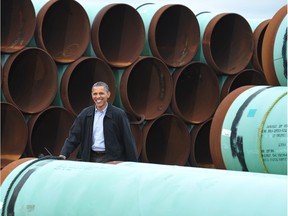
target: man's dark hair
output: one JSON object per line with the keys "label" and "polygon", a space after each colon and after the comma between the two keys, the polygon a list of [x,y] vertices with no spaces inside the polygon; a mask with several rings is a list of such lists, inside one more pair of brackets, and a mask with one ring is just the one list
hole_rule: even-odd
{"label": "man's dark hair", "polygon": [[101,81],[94,83],[92,87],[92,88],[98,86],[103,86],[108,93],[109,91],[109,86],[104,82]]}

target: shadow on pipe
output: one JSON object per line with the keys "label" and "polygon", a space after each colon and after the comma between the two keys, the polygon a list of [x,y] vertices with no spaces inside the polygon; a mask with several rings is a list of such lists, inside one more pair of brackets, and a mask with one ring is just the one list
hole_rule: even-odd
{"label": "shadow on pipe", "polygon": [[[172,93],[172,87],[173,83],[172,78],[167,67],[164,62],[157,58],[153,57],[139,57],[132,65],[125,69],[121,77],[120,84],[120,94],[122,103],[126,111],[133,116],[142,118],[144,115],[144,119],[149,120],[155,119],[164,113],[168,107],[171,101]],[[115,76],[119,76],[119,71],[117,71]]]}
{"label": "shadow on pipe", "polygon": [[94,103],[91,97],[91,90],[92,86],[95,82],[100,81],[106,82],[109,86],[111,94],[109,102],[113,103],[115,98],[116,92],[116,83],[114,75],[112,70],[107,63],[100,59],[96,57],[82,57],[77,60],[69,65],[66,69],[63,76],[61,81],[60,92],[62,101],[65,108],[66,108],[75,115],[78,115],[82,109]]}
{"label": "shadow on pipe", "polygon": [[212,121],[212,117],[204,122],[198,125],[194,125],[190,132],[191,144],[191,148],[188,160],[189,164],[194,167],[213,168],[215,167],[213,163],[210,151],[210,143],[209,139],[210,129]]}
{"label": "shadow on pipe", "polygon": [[48,107],[53,100],[57,91],[57,83],[58,77],[56,64],[50,55],[45,51],[39,48],[26,48],[11,55],[6,62],[3,69],[3,92],[7,101],[17,106],[22,112],[30,114],[38,113]]}
{"label": "shadow on pipe", "polygon": [[189,132],[184,122],[178,117],[174,115],[169,114],[165,114],[152,121],[146,122],[142,129],[143,137],[143,147],[141,157],[144,162],[148,162],[155,163],[164,164],[185,165],[188,159],[190,150],[190,137]]}
{"label": "shadow on pipe", "polygon": [[129,5],[125,4],[109,4],[101,9],[96,15],[92,25],[91,32],[91,42],[94,50],[97,56],[105,61],[112,66],[117,67],[125,67],[130,65],[139,57],[144,46],[145,36],[144,24],[141,17],[135,9]]}
{"label": "shadow on pipe", "polygon": [[28,128],[26,124],[24,116],[18,108],[12,104],[5,102],[1,102],[0,111],[1,109],[1,168],[2,168],[11,162],[20,158],[24,151],[27,143],[28,137]]}
{"label": "shadow on pipe", "polygon": [[34,8],[31,0],[1,0],[1,52],[8,53],[13,53],[18,51],[24,48],[29,42],[33,36],[36,24],[36,17]]}
{"label": "shadow on pipe", "polygon": [[264,36],[268,25],[270,21],[271,20],[266,20],[262,22],[254,29],[253,36],[255,42],[254,45],[254,49],[252,57],[252,64],[255,69],[259,71],[263,72],[262,61],[262,49]]}
{"label": "shadow on pipe", "polygon": [[265,77],[263,73],[259,71],[252,69],[245,69],[239,73],[234,75],[227,76],[222,87],[221,92],[221,101],[225,97],[231,92],[236,89],[242,86],[249,85],[267,85],[267,82]]}
{"label": "shadow on pipe", "polygon": [[59,155],[65,140],[68,136],[69,130],[73,123],[75,118],[75,116],[66,109],[62,107],[51,106],[44,110],[40,113],[32,115],[28,123],[29,135],[28,140],[29,154],[33,157],[37,157],[40,155]]}
{"label": "shadow on pipe", "polygon": [[193,58],[199,46],[200,36],[199,24],[194,13],[190,9],[183,5],[177,4],[169,4],[165,5],[155,4],[145,4],[137,8],[137,10],[143,18],[146,31],[146,40],[144,49],[141,55],[148,56],[154,56],[162,60],[166,64],[171,67],[180,67],[190,62]]}
{"label": "shadow on pipe", "polygon": [[56,62],[63,63],[70,63],[82,56],[86,49],[90,40],[90,24],[88,16],[86,12],[82,6],[76,1],[72,0],[50,0],[41,8],[37,15],[35,35],[35,39],[37,46],[47,51],[53,58]]}
{"label": "shadow on pipe", "polygon": [[253,53],[253,48],[254,44],[253,39],[253,34],[251,28],[249,24],[245,18],[237,14],[233,13],[222,13],[213,17],[205,28],[202,42],[204,55],[208,65],[210,65],[217,73],[221,74],[225,74],[229,75],[238,73],[246,67],[250,61]]}
{"label": "shadow on pipe", "polygon": [[180,117],[186,122],[196,124],[203,122],[209,118],[213,115],[218,105],[220,92],[219,85],[216,74],[214,72],[207,64],[198,62],[193,62],[183,67],[178,69],[172,73],[174,85],[174,89],[171,102],[171,107],[174,113]]}

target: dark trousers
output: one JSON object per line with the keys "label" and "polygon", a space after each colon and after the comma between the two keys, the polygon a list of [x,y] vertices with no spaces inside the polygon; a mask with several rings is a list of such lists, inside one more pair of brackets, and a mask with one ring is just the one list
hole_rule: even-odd
{"label": "dark trousers", "polygon": [[104,152],[99,152],[91,151],[90,160],[92,162],[104,162],[106,153]]}

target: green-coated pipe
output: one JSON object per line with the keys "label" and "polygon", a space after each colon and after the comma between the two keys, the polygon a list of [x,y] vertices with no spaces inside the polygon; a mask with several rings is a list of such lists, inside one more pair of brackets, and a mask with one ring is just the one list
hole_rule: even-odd
{"label": "green-coated pipe", "polygon": [[53,58],[56,62],[63,63],[70,63],[82,56],[87,48],[90,38],[90,25],[88,15],[84,9],[77,1],[71,0],[32,0],[37,15],[36,18],[36,27],[34,37],[30,42],[30,46],[35,46],[35,44],[39,47],[47,51]]}
{"label": "green-coated pipe", "polygon": [[1,53],[14,53],[24,48],[29,42],[33,36],[35,30],[36,22],[36,17],[34,8],[31,0],[1,0]]}
{"label": "green-coated pipe", "polygon": [[180,67],[185,65],[192,60],[199,46],[200,36],[199,29],[199,25],[195,15],[188,7],[180,4],[165,4],[167,5],[148,3],[137,7],[137,10],[141,16],[145,27],[145,44],[141,56],[154,56],[162,60],[170,67]]}
{"label": "green-coated pipe", "polygon": [[57,160],[43,158],[24,162],[16,167],[5,179],[1,187],[1,216],[28,214],[32,216],[44,216],[61,215],[77,216],[81,215],[90,216],[108,216],[113,215],[138,216],[168,216],[183,215],[206,216],[216,215],[251,216],[259,215],[264,216],[272,215],[287,216],[287,176],[280,175],[252,173],[174,166],[139,163],[106,164]]}
{"label": "green-coated pipe", "polygon": [[56,65],[51,55],[44,50],[34,47],[27,47],[11,55],[7,59],[3,68],[3,92],[7,101],[17,106],[23,113],[30,114],[34,114],[40,112],[51,104],[55,96],[57,89],[57,80],[58,78]]}
{"label": "green-coated pipe", "polygon": [[221,136],[221,151],[224,162],[227,169],[248,171],[255,172],[265,172],[279,174],[287,174],[287,91],[287,87],[256,86],[241,93],[232,103],[225,115],[222,127]]}

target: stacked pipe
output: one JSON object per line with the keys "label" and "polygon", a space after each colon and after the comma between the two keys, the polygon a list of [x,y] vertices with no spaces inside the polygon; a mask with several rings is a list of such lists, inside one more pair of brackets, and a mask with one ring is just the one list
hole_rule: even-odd
{"label": "stacked pipe", "polygon": [[[101,80],[108,83],[112,93],[109,102],[124,109],[129,117],[140,160],[147,163],[171,164],[251,171],[287,174],[287,140],[287,123],[282,121],[287,114],[287,109],[284,103],[287,99],[287,69],[286,28],[283,23],[287,20],[286,6],[280,9],[272,18],[253,27],[249,20],[237,13],[226,13],[216,14],[205,12],[194,15],[193,8],[179,4],[157,4],[151,3],[134,6],[122,3],[104,4],[90,1],[58,0],[4,0],[1,9],[1,58],[2,62],[1,75],[1,87],[3,91],[1,98],[1,139],[2,145],[1,162],[2,167],[17,159],[25,157],[37,157],[41,154],[58,155],[75,117],[83,108],[93,103],[90,97],[90,89],[93,83]],[[233,114],[243,112],[243,107],[234,105],[238,99],[251,102],[254,89],[269,89],[270,107],[264,109],[262,105],[267,99],[265,94],[259,98],[249,113],[251,118],[266,118],[274,109],[284,114],[283,118],[269,117],[277,120],[272,123],[264,120],[257,125],[255,130],[248,130],[243,134],[234,137],[238,125],[231,127],[224,124]],[[220,150],[228,146],[223,139],[230,137],[231,147],[241,137],[241,144],[236,155],[240,165],[233,167],[229,154],[235,153]],[[249,163],[243,161],[250,150],[254,152]],[[272,136],[276,138],[264,148],[265,139]],[[259,109],[264,114],[260,117],[256,114]],[[245,141],[246,137],[255,137],[252,141]],[[70,159],[76,159],[77,150]],[[258,133],[259,128],[268,133]],[[17,112],[17,119],[12,113]]]}

